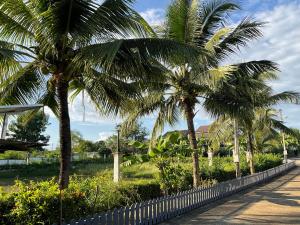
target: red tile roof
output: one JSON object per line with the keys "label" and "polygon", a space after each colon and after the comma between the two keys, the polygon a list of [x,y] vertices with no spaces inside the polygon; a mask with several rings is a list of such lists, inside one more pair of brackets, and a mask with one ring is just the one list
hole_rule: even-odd
{"label": "red tile roof", "polygon": [[201,134],[205,133],[208,133],[209,131],[209,125],[204,125],[206,126],[200,126],[196,131],[196,133],[203,133]]}

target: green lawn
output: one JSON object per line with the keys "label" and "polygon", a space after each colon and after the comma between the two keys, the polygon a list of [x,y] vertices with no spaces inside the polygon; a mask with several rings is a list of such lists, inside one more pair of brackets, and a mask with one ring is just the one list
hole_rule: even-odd
{"label": "green lawn", "polygon": [[[31,180],[39,181],[49,179],[53,177],[58,177],[59,171],[59,163],[45,164],[37,164],[11,166],[11,168],[0,166],[0,186],[6,191],[10,191],[13,184],[18,180],[27,182]],[[227,157],[220,158],[218,157],[214,157],[214,162],[212,167],[209,167],[207,158],[200,157],[200,168],[202,179],[211,179],[219,181],[222,181],[235,178],[235,167],[231,157]],[[88,160],[76,161],[72,163],[71,176],[84,177],[100,176],[104,175],[112,180],[113,174],[113,166],[112,162],[104,162],[98,159]],[[149,161],[141,164],[137,164],[121,168],[121,174],[123,182],[131,182],[152,181],[157,180],[159,173],[154,161]],[[281,160],[280,156],[269,154],[255,154],[255,164],[257,172],[265,170],[281,164]],[[178,161],[182,167],[189,171],[192,171],[192,162],[191,158],[183,158]],[[241,167],[243,175],[249,174],[249,172],[245,157],[242,154],[241,161]]]}
{"label": "green lawn", "polygon": [[[59,173],[59,163],[45,164],[41,164],[35,163],[37,164],[12,166],[11,168],[0,168],[0,185],[4,190],[8,191],[11,186],[15,183],[15,180],[27,181],[34,180],[42,180],[49,179],[53,177],[57,177]],[[113,163],[105,163],[98,160],[82,160],[84,161],[74,162],[72,165],[71,174],[78,176],[94,176],[106,174],[112,177],[113,169]],[[155,178],[158,174],[158,169],[150,162],[140,164],[122,168],[122,178],[129,181],[139,179],[147,179],[151,180]]]}

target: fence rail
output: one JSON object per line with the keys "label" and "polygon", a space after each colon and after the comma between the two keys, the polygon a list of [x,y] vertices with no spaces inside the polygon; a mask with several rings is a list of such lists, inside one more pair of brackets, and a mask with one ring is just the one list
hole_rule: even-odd
{"label": "fence rail", "polygon": [[68,223],[70,225],[144,225],[157,224],[180,215],[183,214],[217,200],[233,194],[250,187],[267,181],[295,167],[295,162],[290,162],[280,166],[252,175],[219,183],[211,187],[193,189],[188,191],[181,192],[176,194],[155,199],[116,209],[103,213],[94,215],[90,217]]}

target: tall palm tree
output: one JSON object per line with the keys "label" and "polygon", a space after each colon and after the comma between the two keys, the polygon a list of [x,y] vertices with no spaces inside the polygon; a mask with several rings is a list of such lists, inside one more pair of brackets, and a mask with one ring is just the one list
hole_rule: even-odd
{"label": "tall palm tree", "polygon": [[[227,19],[230,14],[240,7],[231,1],[221,1],[215,0],[205,1],[200,4],[198,0],[174,0],[168,8],[164,29],[161,29],[161,35],[166,38],[178,41],[200,49],[205,49],[210,52],[211,56],[214,60],[200,61],[196,63],[189,61],[180,64],[172,65],[167,65],[170,72],[166,74],[166,79],[160,85],[161,90],[155,90],[144,97],[139,103],[135,103],[130,107],[131,113],[127,120],[130,121],[137,117],[147,115],[158,111],[158,115],[153,130],[153,139],[158,131],[161,131],[166,123],[173,125],[179,120],[180,113],[183,114],[187,124],[189,137],[190,145],[193,150],[193,183],[195,187],[199,185],[199,171],[198,148],[196,138],[194,123],[194,119],[196,112],[195,108],[200,102],[199,98],[203,96],[219,78],[228,75],[234,70],[237,65],[231,66],[217,66],[223,63],[227,56],[237,51],[251,40],[261,36],[260,28],[263,24],[247,18],[243,19],[236,27],[229,27]],[[269,62],[265,61],[261,61],[260,63],[248,62],[247,66],[258,66],[258,70],[269,66]]]}
{"label": "tall palm tree", "polygon": [[158,61],[167,61],[180,52],[180,56],[185,55],[193,57],[198,51],[170,40],[156,38],[152,30],[146,23],[131,7],[133,0],[105,0],[100,2],[95,0],[6,0],[0,2],[0,89],[1,99],[0,104],[12,104],[41,103],[49,107],[59,117],[60,127],[60,138],[61,160],[59,185],[61,189],[68,187],[70,168],[71,146],[70,120],[68,106],[68,96],[71,91],[75,96],[84,90],[90,97],[100,111],[106,113],[117,113],[128,97],[139,97],[139,80],[158,79],[161,71]]}
{"label": "tall palm tree", "polygon": [[255,172],[253,158],[254,151],[253,134],[256,129],[263,129],[261,128],[288,130],[282,123],[271,116],[269,107],[270,107],[281,102],[293,102],[297,103],[299,99],[299,94],[294,92],[287,91],[276,94],[273,94],[273,90],[265,82],[275,78],[276,78],[275,71],[278,70],[276,64],[269,62],[269,65],[258,70],[254,67],[243,68],[246,64],[240,64],[238,68],[230,77],[226,78],[224,82],[219,82],[219,87],[209,93],[208,94],[204,102],[205,109],[215,116],[230,119],[234,128],[235,150],[236,158],[235,160],[237,177],[240,176],[239,157],[239,152],[238,145],[239,143],[237,131],[239,129],[243,130],[246,136],[250,171],[252,175]]}

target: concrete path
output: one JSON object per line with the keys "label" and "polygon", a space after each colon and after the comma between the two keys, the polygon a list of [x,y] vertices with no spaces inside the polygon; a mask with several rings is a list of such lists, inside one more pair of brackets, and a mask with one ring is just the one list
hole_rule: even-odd
{"label": "concrete path", "polygon": [[204,209],[198,209],[162,224],[167,225],[186,225],[209,224],[288,224],[300,224],[300,168],[299,166],[287,174],[278,178],[270,183],[256,189],[252,189],[246,193],[236,194],[223,200],[217,202],[210,205]]}

